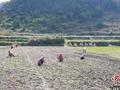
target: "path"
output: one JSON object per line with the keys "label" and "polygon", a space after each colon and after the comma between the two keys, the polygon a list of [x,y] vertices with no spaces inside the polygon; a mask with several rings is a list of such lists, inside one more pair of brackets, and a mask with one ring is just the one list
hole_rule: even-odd
{"label": "path", "polygon": [[33,62],[32,61],[28,53],[21,47],[20,48],[22,53],[26,56],[26,60],[29,62],[36,72],[37,75],[42,79],[43,83],[43,89],[46,90],[53,90],[55,89],[49,88],[48,84],[44,78],[40,73]]}

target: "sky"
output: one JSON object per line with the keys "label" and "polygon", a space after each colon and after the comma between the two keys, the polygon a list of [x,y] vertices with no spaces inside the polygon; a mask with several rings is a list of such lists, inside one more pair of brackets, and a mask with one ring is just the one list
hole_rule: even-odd
{"label": "sky", "polygon": [[0,4],[2,2],[10,1],[11,0],[0,0]]}

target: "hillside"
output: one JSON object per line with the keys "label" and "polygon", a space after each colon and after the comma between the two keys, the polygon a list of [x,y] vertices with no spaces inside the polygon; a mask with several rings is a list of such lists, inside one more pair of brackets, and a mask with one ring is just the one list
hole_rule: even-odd
{"label": "hillside", "polygon": [[2,8],[2,4],[0,2],[0,8]]}
{"label": "hillside", "polygon": [[0,3],[0,10],[2,7],[2,5],[3,7],[5,3],[3,2],[4,3]]}
{"label": "hillside", "polygon": [[[5,4],[1,10],[0,13],[1,18],[0,19],[0,24],[1,30],[5,29],[9,29],[13,31],[21,32],[25,32],[44,33],[89,33],[115,33],[119,33],[119,25],[117,22],[118,21],[119,22],[119,14],[118,12],[120,11],[119,6],[120,8],[119,0],[11,0],[11,1]],[[118,25],[113,25],[113,21],[115,23],[117,23]],[[110,29],[112,26],[112,30],[110,30]],[[113,28],[113,26],[114,26],[116,27]],[[116,31],[114,30],[113,29],[116,29]]]}

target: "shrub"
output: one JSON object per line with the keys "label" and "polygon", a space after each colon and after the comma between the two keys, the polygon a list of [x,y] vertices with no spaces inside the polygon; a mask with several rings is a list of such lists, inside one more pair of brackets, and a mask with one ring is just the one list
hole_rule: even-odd
{"label": "shrub", "polygon": [[0,42],[0,46],[5,46],[12,45],[12,43],[10,42]]}
{"label": "shrub", "polygon": [[42,39],[30,40],[28,43],[29,46],[63,46],[65,42],[63,38],[44,38],[46,39]]}
{"label": "shrub", "polygon": [[95,42],[96,46],[109,46],[109,43],[107,42]]}
{"label": "shrub", "polygon": [[120,42],[110,42],[110,44],[116,46],[120,46]]}

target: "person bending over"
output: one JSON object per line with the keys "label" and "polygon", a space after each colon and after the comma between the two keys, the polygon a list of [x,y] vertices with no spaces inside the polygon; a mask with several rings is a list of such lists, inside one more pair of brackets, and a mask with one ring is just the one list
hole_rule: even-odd
{"label": "person bending over", "polygon": [[63,62],[64,59],[62,54],[61,53],[58,57],[58,61],[60,62]]}
{"label": "person bending over", "polygon": [[40,66],[44,64],[45,62],[44,57],[40,57],[42,58],[38,61],[38,66]]}
{"label": "person bending over", "polygon": [[8,51],[8,56],[11,57],[15,57],[15,55],[10,51]]}

